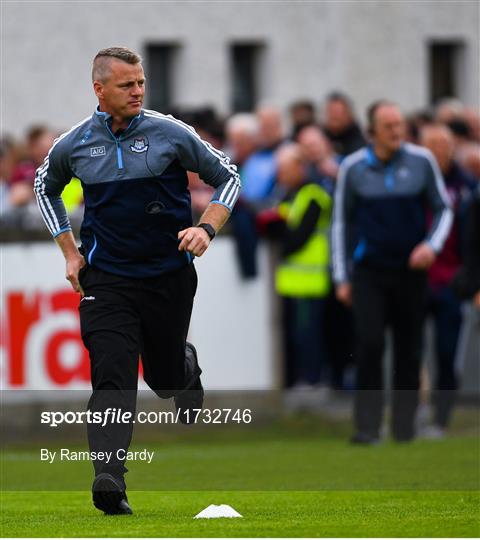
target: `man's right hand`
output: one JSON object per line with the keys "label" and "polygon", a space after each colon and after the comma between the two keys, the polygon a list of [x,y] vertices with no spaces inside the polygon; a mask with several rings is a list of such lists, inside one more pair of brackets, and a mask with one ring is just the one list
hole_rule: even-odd
{"label": "man's right hand", "polygon": [[66,280],[70,281],[71,285],[75,292],[79,292],[83,298],[84,292],[80,285],[78,277],[80,269],[85,266],[86,262],[82,255],[79,252],[78,255],[70,256],[66,261]]}
{"label": "man's right hand", "polygon": [[348,307],[352,306],[352,287],[350,283],[342,283],[336,286],[336,296],[339,301]]}
{"label": "man's right hand", "polygon": [[66,262],[66,278],[71,284],[74,291],[79,293],[84,297],[84,292],[81,287],[78,278],[79,271],[86,263],[76,244],[72,231],[65,231],[57,236],[55,240],[62,251]]}

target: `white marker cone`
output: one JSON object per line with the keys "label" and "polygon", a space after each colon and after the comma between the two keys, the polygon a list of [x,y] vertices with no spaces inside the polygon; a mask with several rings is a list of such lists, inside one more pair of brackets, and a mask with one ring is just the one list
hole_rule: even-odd
{"label": "white marker cone", "polygon": [[244,517],[240,514],[230,506],[225,504],[217,505],[211,504],[194,517],[194,519],[198,519],[227,518],[237,518]]}

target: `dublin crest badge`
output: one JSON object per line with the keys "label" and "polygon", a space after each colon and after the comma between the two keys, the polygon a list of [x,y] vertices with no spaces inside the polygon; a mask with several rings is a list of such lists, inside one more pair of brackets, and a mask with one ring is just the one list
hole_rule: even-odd
{"label": "dublin crest badge", "polygon": [[132,151],[136,153],[142,153],[148,150],[149,145],[145,143],[145,139],[141,138],[137,139],[134,139],[134,141],[133,145],[130,145],[131,152]]}

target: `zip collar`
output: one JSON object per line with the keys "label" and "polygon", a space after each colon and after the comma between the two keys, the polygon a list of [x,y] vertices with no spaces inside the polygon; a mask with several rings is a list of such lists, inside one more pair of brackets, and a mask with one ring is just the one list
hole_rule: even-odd
{"label": "zip collar", "polygon": [[[114,134],[112,133],[111,128],[112,117],[109,113],[99,110],[99,106],[97,104],[93,118],[101,123],[109,132],[112,136],[116,138]],[[135,128],[140,122],[143,118],[144,114],[144,109],[142,108],[139,114],[131,118],[130,122],[127,127],[123,130],[121,136],[117,138],[123,138],[127,133]]]}
{"label": "zip collar", "polygon": [[366,160],[368,165],[373,168],[381,171],[384,176],[384,184],[387,192],[392,192],[395,188],[395,181],[394,168],[395,164],[402,156],[405,152],[404,144],[403,143],[398,151],[394,153],[388,162],[382,162],[376,155],[373,148],[373,145],[367,145]]}
{"label": "zip collar", "polygon": [[404,143],[402,145],[398,151],[394,153],[388,162],[383,162],[377,157],[371,144],[367,145],[366,154],[366,160],[369,166],[376,168],[380,168],[389,167],[393,165],[405,152]]}
{"label": "zip collar", "polygon": [[117,163],[119,172],[124,170],[124,164],[121,143],[139,123],[143,117],[143,108],[138,115],[132,117],[126,129],[122,130],[121,134],[117,136],[112,132],[111,125],[112,116],[106,112],[100,111],[97,105],[94,116],[94,121],[98,121],[106,129],[116,145]]}

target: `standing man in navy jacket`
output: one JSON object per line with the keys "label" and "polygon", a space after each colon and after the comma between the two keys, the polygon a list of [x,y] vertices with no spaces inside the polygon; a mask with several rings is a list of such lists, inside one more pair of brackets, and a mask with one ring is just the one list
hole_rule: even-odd
{"label": "standing man in navy jacket", "polygon": [[[356,432],[351,442],[370,444],[379,440],[383,403],[383,381],[382,364],[385,329],[388,323],[392,327],[394,343],[392,434],[397,441],[408,441],[414,437],[414,421],[418,395],[422,331],[427,289],[427,271],[441,250],[452,224],[452,213],[439,167],[428,150],[403,142],[405,130],[403,114],[395,104],[380,100],[369,108],[368,117],[372,145],[359,150],[345,159],[340,168],[335,201],[332,231],[333,269],[337,298],[353,308],[357,344],[356,353],[357,376],[354,418]],[[434,218],[427,230],[426,205],[430,207]],[[346,246],[353,246],[352,255]]]}
{"label": "standing man in navy jacket", "polygon": [[[105,412],[110,408],[135,413],[139,358],[141,353],[145,381],[162,398],[174,397],[179,419],[185,423],[192,423],[192,409],[202,407],[203,391],[195,348],[186,341],[197,281],[192,259],[203,254],[218,231],[227,220],[239,194],[240,180],[235,168],[224,154],[201,139],[191,127],[172,117],[142,108],[145,89],[145,79],[140,56],[125,48],[115,47],[99,51],[93,62],[92,78],[98,106],[94,113],[57,139],[36,175],[35,190],[40,210],[47,226],[63,253],[66,261],[66,277],[81,296],[80,313],[82,339],[90,354],[93,392],[88,407],[92,412]],[[103,427],[88,423],[90,452],[113,452],[110,461],[97,459],[94,463],[96,476],[92,488],[94,506],[108,514],[131,514],[126,495],[124,455],[131,441],[133,424],[107,424]],[[80,234],[82,246],[77,248],[61,197],[62,190],[72,177],[80,178],[84,192],[85,212]],[[212,201],[195,227],[192,222],[187,170],[198,172],[201,178],[216,189]]]}
{"label": "standing man in navy jacket", "polygon": [[467,211],[473,197],[475,188],[477,183],[460,164],[454,160],[454,141],[452,132],[445,125],[427,125],[420,131],[420,143],[430,150],[435,157],[443,176],[454,214],[454,218],[450,233],[445,242],[443,250],[430,269],[428,275],[429,279],[428,312],[433,318],[436,372],[433,395],[434,414],[432,425],[424,427],[422,435],[428,438],[441,438],[445,436],[455,401],[456,393],[461,375],[457,359],[457,348],[462,322],[461,301],[457,298],[451,285],[454,277],[460,268],[465,255],[461,239],[466,221]]}

